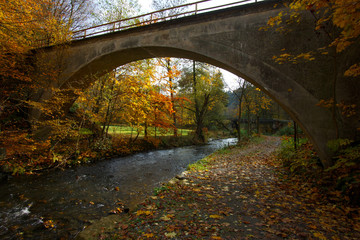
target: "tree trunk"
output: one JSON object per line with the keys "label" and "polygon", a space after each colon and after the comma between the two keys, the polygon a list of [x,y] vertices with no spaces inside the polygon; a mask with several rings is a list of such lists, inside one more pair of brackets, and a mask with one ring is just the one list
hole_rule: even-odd
{"label": "tree trunk", "polygon": [[171,61],[169,57],[167,60],[167,68],[169,77],[170,93],[170,97],[172,105],[173,113],[173,123],[175,128],[174,129],[174,135],[176,138],[178,134],[177,132],[177,128],[176,113],[175,104],[174,93],[173,80],[170,74],[171,70]]}
{"label": "tree trunk", "polygon": [[[111,109],[113,105],[112,106],[113,98],[113,97],[114,96],[110,97],[108,101],[108,105],[105,117],[103,124],[102,132],[101,136],[104,137],[108,137],[108,131],[110,123],[112,113]],[[110,94],[113,94],[113,90],[115,85],[115,80],[113,80],[112,83],[110,91]]]}
{"label": "tree trunk", "polygon": [[98,92],[96,97],[97,97],[96,100],[95,107],[93,111],[96,114],[98,114],[100,109],[100,104],[103,98],[103,92],[107,78],[103,77],[101,78],[100,79],[100,80],[98,84],[99,84],[99,88],[100,88]]}
{"label": "tree trunk", "polygon": [[293,121],[294,129],[294,149],[297,150],[297,125],[295,121]]}
{"label": "tree trunk", "polygon": [[195,131],[197,139],[203,142],[205,141],[205,137],[204,137],[202,129],[203,127],[203,119],[201,119],[201,115],[200,112],[198,99],[197,94],[197,90],[196,71],[196,63],[197,62],[193,61],[193,88],[194,92],[195,108],[196,129],[196,131]]}
{"label": "tree trunk", "polygon": [[239,99],[239,103],[238,110],[239,116],[238,114],[238,118],[237,122],[238,120],[237,128],[238,142],[242,141],[241,140],[241,115],[242,111],[241,106],[242,102],[240,98]]}
{"label": "tree trunk", "polygon": [[251,136],[251,127],[250,114],[250,110],[248,106],[247,113],[247,135],[250,136]]}
{"label": "tree trunk", "polygon": [[146,120],[145,122],[144,135],[145,140],[148,136],[148,130],[147,132],[148,128],[148,125]]}
{"label": "tree trunk", "polygon": [[244,96],[245,92],[245,89],[246,83],[244,80],[241,88],[240,96],[238,96],[239,101],[238,112],[239,110],[238,115],[239,113],[238,118],[237,132],[238,134],[238,142],[242,141],[241,140],[241,123],[242,107],[242,100]]}

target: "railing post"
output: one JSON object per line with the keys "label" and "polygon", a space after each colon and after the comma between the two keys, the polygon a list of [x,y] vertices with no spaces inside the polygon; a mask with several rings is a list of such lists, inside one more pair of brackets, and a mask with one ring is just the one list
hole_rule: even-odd
{"label": "railing post", "polygon": [[195,16],[197,14],[198,8],[198,4],[196,2],[195,7]]}
{"label": "railing post", "polygon": [[84,31],[84,37],[82,38],[86,38],[86,28]]}

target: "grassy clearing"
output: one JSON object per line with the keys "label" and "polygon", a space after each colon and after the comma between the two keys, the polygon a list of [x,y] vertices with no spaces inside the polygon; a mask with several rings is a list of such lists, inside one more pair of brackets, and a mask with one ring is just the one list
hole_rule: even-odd
{"label": "grassy clearing", "polygon": [[[110,126],[109,129],[109,134],[114,134],[129,135],[137,135],[137,129],[129,126]],[[165,131],[157,129],[156,132],[156,136],[172,136],[173,134],[173,130]],[[193,130],[187,129],[178,129],[178,135],[187,136]],[[149,127],[148,130],[150,136],[155,136],[155,128],[151,127]],[[141,137],[145,136],[144,135],[144,131],[141,131],[139,135]]]}

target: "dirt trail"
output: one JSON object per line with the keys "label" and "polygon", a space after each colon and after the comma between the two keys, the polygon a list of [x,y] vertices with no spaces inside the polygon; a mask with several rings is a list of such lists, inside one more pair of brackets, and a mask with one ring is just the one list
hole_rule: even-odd
{"label": "dirt trail", "polygon": [[276,163],[273,152],[277,149],[280,143],[280,139],[275,137],[267,137],[262,141],[252,143],[244,148],[235,148],[220,151],[207,158],[209,165],[203,170],[188,172],[178,180],[174,180],[164,186],[161,192],[145,201],[137,210],[129,213],[112,216],[103,225],[102,232],[86,231],[86,235],[79,235],[86,239],[150,239],[323,239],[360,239],[360,232],[359,217],[352,214],[353,209],[337,206],[326,201],[313,189],[298,189],[297,185],[281,180],[278,176],[281,169]]}

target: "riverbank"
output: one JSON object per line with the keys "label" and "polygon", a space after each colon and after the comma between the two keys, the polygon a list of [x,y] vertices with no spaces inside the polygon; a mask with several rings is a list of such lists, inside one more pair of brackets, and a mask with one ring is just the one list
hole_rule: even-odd
{"label": "riverbank", "polygon": [[282,176],[283,169],[274,154],[280,144],[280,138],[266,137],[261,141],[254,142],[244,148],[233,147],[219,151],[202,160],[198,164],[190,165],[190,169],[184,176],[180,176],[164,185],[152,196],[129,213],[122,213],[104,218],[99,222],[93,224],[78,235],[78,239],[249,239],[360,239],[360,226],[359,209],[335,204],[327,200],[315,188],[307,188]]}
{"label": "riverbank", "polygon": [[[11,152],[3,156],[0,162],[0,182],[5,181],[13,175],[21,175],[42,174],[57,169],[64,169],[115,158],[129,156],[137,153],[146,152],[157,150],[171,149],[179,147],[208,144],[196,140],[193,135],[189,134],[185,136],[162,136],[152,137],[150,136],[146,138],[142,137],[131,138],[116,134],[105,139],[93,139],[90,137],[84,137],[79,141],[76,140],[68,141],[64,144],[60,144],[53,148],[49,145],[41,147],[35,148],[25,154],[20,154],[16,152]],[[214,139],[224,139],[230,136],[221,133],[211,132],[208,137]]]}

